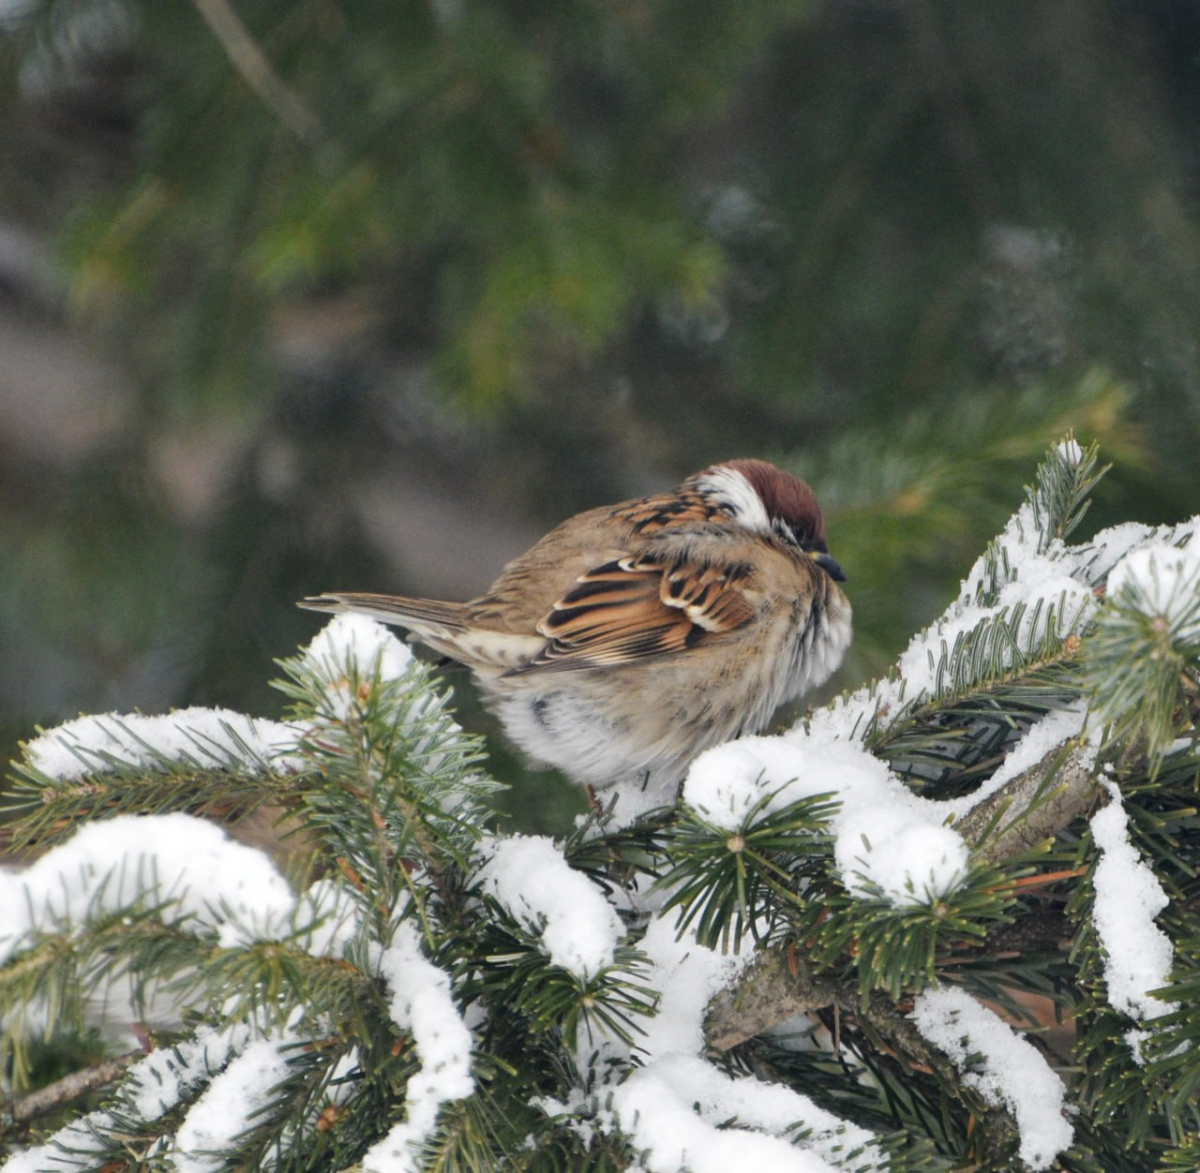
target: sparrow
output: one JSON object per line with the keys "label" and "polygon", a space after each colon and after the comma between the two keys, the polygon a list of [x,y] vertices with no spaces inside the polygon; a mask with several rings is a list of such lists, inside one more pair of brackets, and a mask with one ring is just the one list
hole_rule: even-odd
{"label": "sparrow", "polygon": [[619,782],[653,779],[659,790],[681,783],[692,760],[710,746],[764,729],[777,707],[823,683],[839,667],[851,638],[851,606],[840,585],[846,577],[828,550],[824,520],[814,492],[806,483],[760,459],[734,459],[695,473],[673,491],[585,511],[563,522],[505,568],[486,593],[466,603],[351,592],[326,593],[298,604],[321,612],[352,612],[407,629],[418,642],[470,670],[509,738],[532,759],[555,767],[594,790]]}

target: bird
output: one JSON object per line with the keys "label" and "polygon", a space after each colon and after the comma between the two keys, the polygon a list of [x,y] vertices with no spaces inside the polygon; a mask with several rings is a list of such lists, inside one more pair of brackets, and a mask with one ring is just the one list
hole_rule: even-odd
{"label": "bird", "polygon": [[355,613],[408,630],[411,638],[470,672],[510,740],[536,763],[554,766],[593,793],[620,782],[652,781],[661,792],[680,786],[693,759],[711,746],[765,729],[776,709],[824,683],[839,666],[851,641],[852,606],[841,586],[846,576],[828,548],[825,524],[815,493],[807,483],[761,459],[743,458],[713,464],[670,491],[584,511],[563,522],[505,567],[486,593],[465,603],[358,592],[332,592],[305,599],[298,606],[326,613]]}

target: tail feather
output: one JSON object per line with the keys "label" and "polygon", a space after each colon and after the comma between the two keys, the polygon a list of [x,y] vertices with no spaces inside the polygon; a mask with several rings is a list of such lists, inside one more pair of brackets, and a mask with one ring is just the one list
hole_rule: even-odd
{"label": "tail feather", "polygon": [[343,593],[328,593],[302,600],[298,605],[305,609],[330,613],[354,613],[363,615],[383,623],[410,628],[417,636],[434,635],[452,635],[464,630],[464,604],[373,593],[347,592]]}
{"label": "tail feather", "polygon": [[301,608],[328,613],[357,613],[384,623],[407,628],[415,639],[452,661],[463,664],[485,677],[494,676],[525,663],[543,648],[546,639],[535,632],[523,634],[468,625],[466,604],[371,593],[339,592],[308,598],[298,604]]}

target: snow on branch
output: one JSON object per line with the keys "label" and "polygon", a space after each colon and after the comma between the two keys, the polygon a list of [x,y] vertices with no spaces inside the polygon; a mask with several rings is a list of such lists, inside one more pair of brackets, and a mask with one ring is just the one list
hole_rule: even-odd
{"label": "snow on branch", "polygon": [[[4,1166],[6,1173],[54,1173],[95,1169],[98,1155],[107,1149],[106,1135],[115,1123],[114,1111],[142,1123],[154,1122],[190,1099],[248,1045],[254,1032],[248,1023],[235,1023],[220,1029],[202,1025],[190,1039],[182,1040],[172,1047],[153,1051],[130,1067],[113,1110],[101,1109],[71,1122],[43,1143],[11,1156]],[[173,1157],[177,1165],[187,1162],[186,1149],[177,1144]]]}
{"label": "snow on branch", "polygon": [[1090,691],[1097,721],[1111,726],[1113,737],[1144,737],[1152,755],[1160,755],[1170,747],[1177,733],[1178,713],[1197,689],[1200,648],[1200,543],[1193,539],[1183,548],[1154,539],[1134,547],[1116,564],[1108,578],[1107,600],[1089,644]]}
{"label": "snow on branch", "polygon": [[160,916],[214,932],[218,943],[228,947],[278,931],[295,906],[295,896],[265,854],[231,840],[217,825],[181,813],[154,816],[124,815],[82,826],[71,839],[52,850],[22,872],[0,874],[0,963],[15,954],[36,934],[61,931],[134,904],[161,905]]}
{"label": "snow on branch", "polygon": [[[696,1173],[726,1173],[733,1169],[753,1169],[758,1173],[831,1173],[836,1170],[865,1170],[884,1167],[883,1159],[872,1143],[875,1137],[865,1129],[846,1123],[817,1106],[807,1097],[782,1086],[728,1076],[698,1057],[675,1055],[634,1071],[612,1095],[613,1109],[623,1130],[642,1153],[642,1166],[651,1173],[675,1173],[684,1168]],[[793,1142],[788,1134],[807,1132],[802,1140]]]}
{"label": "snow on branch", "polygon": [[[527,1147],[603,1143],[651,1173],[746,1168],[821,1173],[883,1168],[888,1141],[823,1109],[793,1088],[726,1071],[707,1060],[794,1014],[821,1009],[886,1097],[891,1063],[931,1107],[974,1088],[987,1104],[978,1135],[1007,1147],[1015,1126],[1022,1161],[1045,1170],[1072,1141],[1063,1086],[1034,1046],[959,988],[918,989],[943,977],[948,957],[973,991],[1008,984],[1004,960],[1029,909],[1011,894],[1027,873],[1000,866],[1084,816],[1102,791],[1098,761],[1132,764],[1145,745],[1116,745],[1089,711],[1088,650],[1097,630],[1111,636],[1109,664],[1162,638],[1157,677],[1179,690],[1200,646],[1200,542],[1181,549],[1200,521],[1166,530],[1118,526],[1077,547],[1065,544],[1091,476],[1092,455],[1070,440],[1052,452],[1026,502],[975,566],[946,614],[912,640],[891,677],[831,703],[785,733],[716,746],[691,764],[678,817],[635,828],[596,821],[609,840],[577,871],[549,838],[492,835],[477,742],[462,734],[406,647],[379,624],[339,615],[286,668],[296,719],[264,722],[221,710],[80,718],[29,743],[26,776],[55,804],[43,821],[66,829],[98,813],[196,803],[195,772],[220,797],[261,803],[286,790],[324,850],[325,876],[297,895],[264,857],[190,815],[124,815],[89,823],[22,873],[0,875],[0,965],[30,973],[69,954],[73,986],[126,971],[144,985],[162,973],[210,1022],[132,1065],[109,1106],[15,1158],[14,1170],[91,1168],[131,1142],[191,1173],[255,1159],[256,1145],[302,1146],[328,1122],[326,1142],[370,1173],[414,1173],[443,1150],[449,1162],[499,1146],[489,1088],[477,1087],[472,1027],[513,1073],[534,1056],[523,1105],[543,1110],[525,1137]],[[1154,922],[1167,896],[1132,844],[1119,793],[1091,822],[1096,848],[1094,919],[1111,1004],[1143,1025],[1179,1007],[1152,997],[1171,977],[1172,943]],[[130,913],[146,923],[140,970],[92,925]],[[794,1074],[767,1038],[726,1059],[731,1069]],[[487,1014],[508,1014],[532,1029],[485,1033]],[[155,797],[155,774],[182,781],[186,797]],[[865,1083],[827,1103],[861,1108],[873,1093]],[[1190,713],[1174,692],[1163,691],[1172,728]],[[1075,869],[1030,876],[1063,892]],[[12,1001],[31,1023],[37,999],[22,987]],[[184,942],[164,962],[155,927]],[[1122,704],[1141,705],[1132,674]],[[586,1015],[587,1045],[570,1028]],[[892,1061],[871,1067],[872,1046]]]}
{"label": "snow on branch", "polygon": [[298,731],[288,724],[247,716],[230,710],[193,707],[163,715],[109,714],[81,717],[48,730],[25,745],[27,763],[46,779],[65,783],[122,769],[159,769],[170,766],[209,769],[247,768],[251,769],[286,768],[295,764],[291,757]]}
{"label": "snow on branch", "polygon": [[614,952],[625,931],[619,917],[604,895],[586,876],[570,867],[552,840],[545,837],[520,835],[485,841],[481,853],[487,860],[477,875],[485,891],[540,941],[551,962],[585,981],[614,963]]}
{"label": "snow on branch", "polygon": [[1110,599],[1128,602],[1144,614],[1160,617],[1165,623],[1164,633],[1174,642],[1193,644],[1200,640],[1200,545],[1190,544],[1183,548],[1156,543],[1131,550],[1109,574],[1107,589]]}
{"label": "snow on branch", "polygon": [[169,1146],[169,1157],[177,1173],[215,1173],[228,1168],[227,1153],[234,1148],[239,1137],[253,1127],[258,1116],[274,1103],[276,1087],[289,1075],[289,1060],[308,1040],[289,1029],[284,1028],[248,1042],[210,1082],[184,1116]]}
{"label": "snow on branch", "polygon": [[852,894],[867,896],[881,893],[896,907],[933,900],[950,892],[967,873],[967,848],[959,836],[944,824],[947,812],[914,794],[881,761],[856,744],[797,728],[781,736],[747,738],[708,750],[695,761],[684,784],[683,800],[709,821],[732,832],[745,829],[750,817],[761,818],[806,798],[827,794],[841,804],[831,820],[836,838],[834,856],[844,884]]}
{"label": "snow on branch", "polygon": [[[1168,898],[1157,878],[1129,840],[1128,817],[1123,806],[1119,788],[1113,783],[1104,783],[1111,801],[1092,817],[1090,826],[1101,855],[1093,875],[1095,898],[1092,919],[1105,952],[1104,971],[1110,1005],[1141,1023],[1179,1010],[1179,1004],[1152,997],[1152,991],[1167,986],[1175,956],[1171,940],[1154,924],[1154,917],[1168,905]],[[1139,1064],[1143,1062],[1139,1044],[1144,1032],[1133,1030],[1126,1037]]]}
{"label": "snow on branch", "polygon": [[324,686],[331,716],[345,718],[362,699],[358,692],[359,680],[355,677],[374,677],[383,682],[399,680],[415,662],[411,650],[384,625],[360,615],[340,614],[329,621],[303,651],[301,657],[305,666]]}
{"label": "snow on branch", "polygon": [[1015,1119],[1020,1135],[1019,1157],[1033,1170],[1049,1169],[1057,1155],[1072,1144],[1073,1128],[1064,1116],[1065,1087],[1040,1053],[1001,1019],[958,988],[924,990],[915,1000],[912,1017],[923,1037],[946,1054],[963,1074],[963,1083],[978,1090],[988,1104],[1007,1107]]}
{"label": "snow on branch", "polygon": [[650,923],[639,947],[651,961],[646,983],[661,993],[657,1014],[645,1022],[639,1050],[651,1059],[676,1054],[700,1055],[705,1049],[704,1018],[712,998],[735,979],[750,959],[746,956],[723,954],[700,944],[692,931],[679,932],[679,915],[673,912],[655,917]]}
{"label": "snow on branch", "polygon": [[406,1116],[366,1153],[361,1164],[365,1173],[416,1173],[421,1167],[421,1148],[434,1134],[441,1105],[471,1095],[475,1086],[471,1071],[471,1036],[453,1000],[449,977],[422,955],[416,930],[408,923],[399,924],[391,945],[377,954],[377,966],[391,993],[390,1014],[397,1027],[412,1035],[422,1069],[408,1080],[406,1091]]}

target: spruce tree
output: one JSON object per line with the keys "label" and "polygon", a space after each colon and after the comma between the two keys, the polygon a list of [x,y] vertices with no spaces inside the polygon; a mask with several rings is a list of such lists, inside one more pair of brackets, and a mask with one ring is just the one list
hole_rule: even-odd
{"label": "spruce tree", "polygon": [[[0,1002],[6,1082],[1,1141],[10,1169],[693,1170],[1063,1169],[1094,1172],[1195,1169],[1199,1160],[1200,831],[1194,722],[1200,662],[1200,519],[1160,529],[1129,523],[1071,544],[1098,475],[1097,454],[1069,438],[1048,452],[1020,509],[978,560],[946,614],[915,637],[888,677],[809,713],[791,729],[718,747],[696,760],[674,807],[623,820],[621,792],[606,792],[562,843],[497,829],[481,742],[456,726],[437,676],[382,627],[341,616],[281,669],[290,712],[278,723],[218,710],[82,718],[34,737],[13,769],[19,843],[39,853],[24,871],[0,875]],[[292,840],[290,875],[221,828],[267,810]],[[56,1045],[78,1068],[47,1083],[47,1055]]]}

